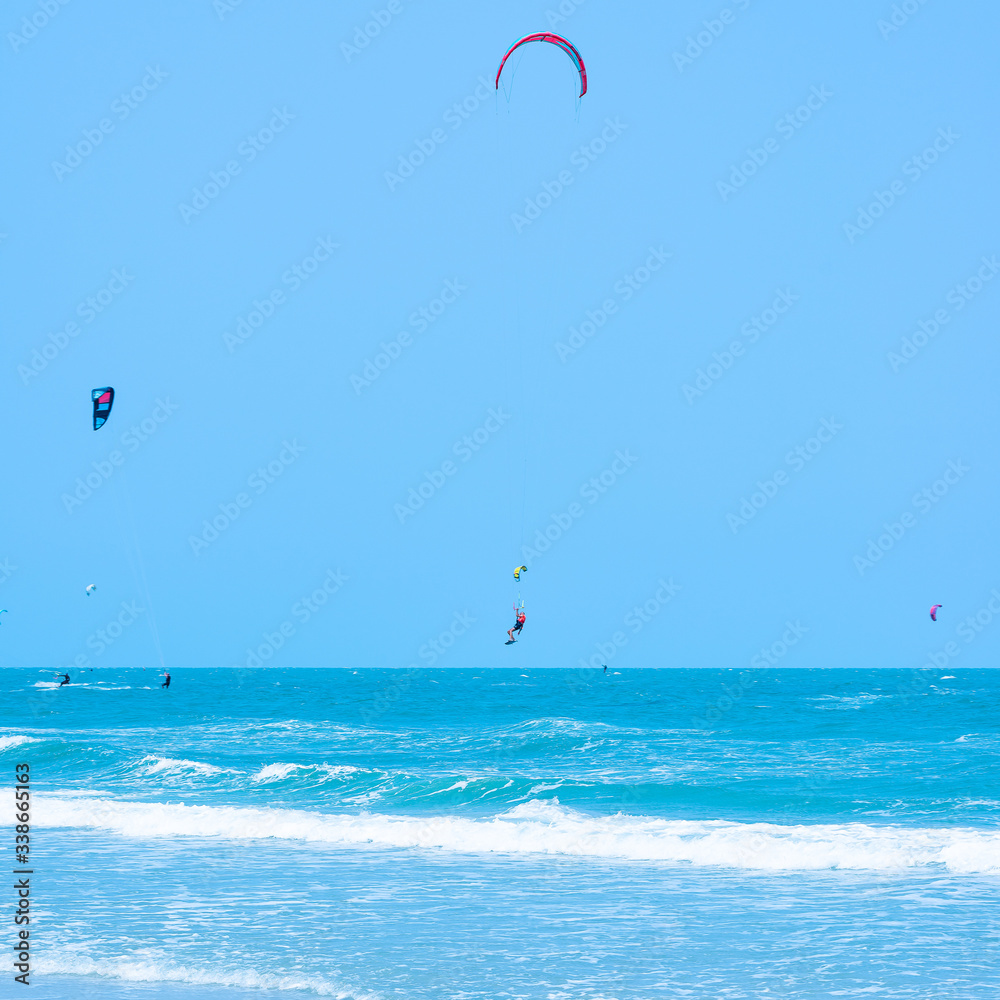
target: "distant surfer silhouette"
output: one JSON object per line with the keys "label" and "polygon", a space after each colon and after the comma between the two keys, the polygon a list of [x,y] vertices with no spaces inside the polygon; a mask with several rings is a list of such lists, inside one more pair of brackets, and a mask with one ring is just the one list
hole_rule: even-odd
{"label": "distant surfer silhouette", "polygon": [[70,677],[68,673],[65,673],[61,681],[59,686],[67,685],[71,683]]}
{"label": "distant surfer silhouette", "polygon": [[161,683],[161,688],[169,688],[171,679],[169,671],[165,673],[165,678],[162,684]]}

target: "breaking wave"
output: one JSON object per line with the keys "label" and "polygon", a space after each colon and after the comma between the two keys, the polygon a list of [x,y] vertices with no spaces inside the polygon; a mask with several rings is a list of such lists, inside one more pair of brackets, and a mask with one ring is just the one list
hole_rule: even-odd
{"label": "breaking wave", "polygon": [[482,820],[442,814],[424,817],[369,813],[335,814],[289,809],[146,803],[94,798],[39,796],[35,801],[37,826],[104,829],[132,839],[190,836],[240,840],[272,838],[346,846],[366,844],[400,848],[441,850],[468,854],[559,855],[683,864],[692,866],[771,871],[840,869],[888,871],[927,869],[964,873],[1000,872],[1000,832],[962,827],[914,828],[860,824],[783,825],[712,820],[685,821],[623,815],[593,816],[561,806],[558,802],[533,800]]}

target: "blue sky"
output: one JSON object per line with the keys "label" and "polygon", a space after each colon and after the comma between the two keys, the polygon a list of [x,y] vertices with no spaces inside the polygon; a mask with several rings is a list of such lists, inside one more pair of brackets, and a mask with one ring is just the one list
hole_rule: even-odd
{"label": "blue sky", "polygon": [[[503,3],[191,3],[150,10],[123,3],[19,3],[4,13],[3,71],[8,152],[0,247],[5,315],[0,371],[9,410],[4,465],[0,664],[40,666],[219,665],[575,667],[591,658],[621,666],[747,667],[763,647],[782,666],[920,667],[931,652],[956,666],[993,666],[1000,641],[988,604],[999,610],[996,443],[1000,232],[996,188],[995,7],[986,3],[700,4]],[[578,102],[573,66],[555,46],[526,45],[510,59],[499,97],[492,85],[499,57],[517,36],[549,28],[568,36],[586,60],[590,91]],[[528,622],[517,646],[503,647],[520,561]],[[107,384],[117,389],[113,416],[99,433],[90,428],[90,389]]]}

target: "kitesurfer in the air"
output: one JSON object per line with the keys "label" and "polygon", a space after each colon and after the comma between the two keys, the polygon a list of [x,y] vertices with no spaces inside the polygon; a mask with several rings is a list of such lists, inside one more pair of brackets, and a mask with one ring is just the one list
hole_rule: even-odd
{"label": "kitesurfer in the air", "polygon": [[169,672],[165,672],[164,679],[163,683],[161,684],[161,688],[169,688],[171,679]]}
{"label": "kitesurfer in the air", "polygon": [[515,624],[508,632],[509,639],[508,644],[515,642],[514,634],[515,632],[519,634],[523,627],[526,617],[523,607],[521,608],[515,608],[516,614],[516,619]]}

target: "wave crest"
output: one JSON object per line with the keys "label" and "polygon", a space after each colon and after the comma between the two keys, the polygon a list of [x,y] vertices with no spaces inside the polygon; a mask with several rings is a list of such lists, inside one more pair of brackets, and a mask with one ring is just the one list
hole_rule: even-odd
{"label": "wave crest", "polygon": [[769,823],[741,823],[719,820],[687,821],[623,815],[593,816],[560,806],[557,800],[526,802],[486,820],[443,815],[423,817],[374,814],[329,814],[292,809],[203,806],[41,796],[36,799],[36,826],[106,829],[135,839],[175,836],[215,837],[234,840],[273,838],[349,846],[364,844],[470,853],[567,855],[753,870],[868,870],[939,869],[957,873],[1000,872],[1000,833],[960,827],[932,828],[879,827],[861,824],[783,826]]}
{"label": "wave crest", "polygon": [[29,743],[42,742],[35,738],[20,734],[17,735],[0,736],[0,752],[20,746]]}
{"label": "wave crest", "polygon": [[256,783],[279,781],[283,780],[294,774],[317,774],[325,777],[340,778],[360,772],[363,769],[349,765],[331,765],[323,764],[319,765],[286,763],[279,763],[266,765],[252,775],[250,780]]}
{"label": "wave crest", "polygon": [[183,759],[177,759],[147,755],[138,762],[138,766],[143,774],[147,776],[160,773],[173,774],[187,774],[194,773],[207,776],[211,776],[224,773],[226,769],[208,763]]}
{"label": "wave crest", "polygon": [[98,962],[86,955],[63,954],[54,956],[46,955],[38,959],[37,969],[40,975],[56,975],[65,974],[93,976],[137,983],[159,983],[168,982],[282,991],[309,991],[319,996],[332,997],[338,1000],[379,1000],[379,993],[332,983],[318,976],[294,975],[261,972],[254,970],[195,969],[188,966],[154,960],[102,959]]}

